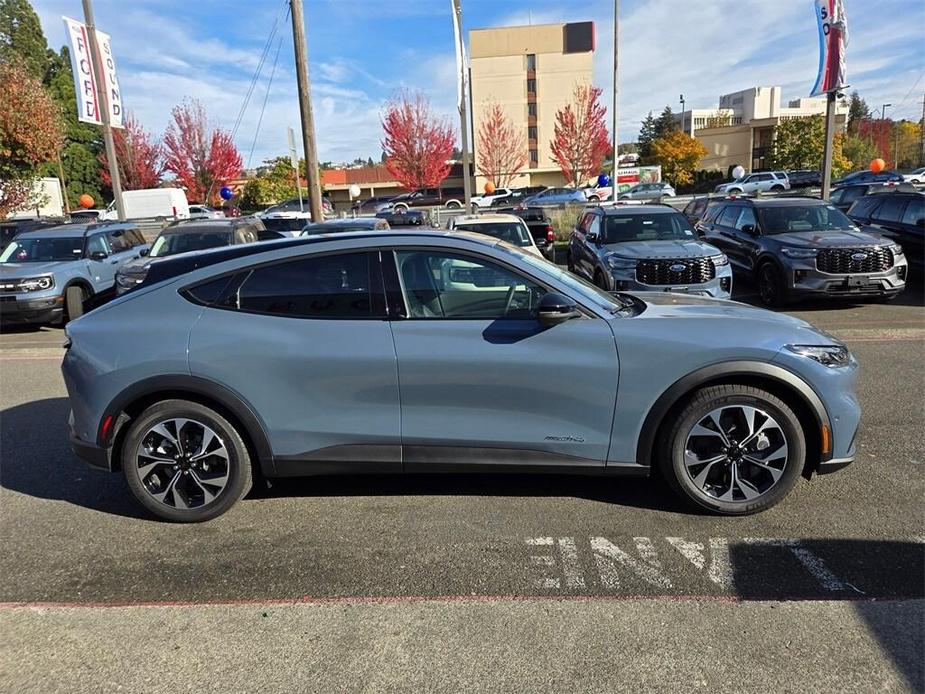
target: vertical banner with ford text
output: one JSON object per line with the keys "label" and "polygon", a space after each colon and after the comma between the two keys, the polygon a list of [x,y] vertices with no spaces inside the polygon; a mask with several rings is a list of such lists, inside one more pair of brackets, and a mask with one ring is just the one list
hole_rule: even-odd
{"label": "vertical banner with ford text", "polygon": [[843,0],[814,0],[815,12],[818,25],[820,52],[817,77],[810,96],[816,96],[843,88],[846,84],[845,57],[845,47],[848,41],[847,22]]}
{"label": "vertical banner with ford text", "polygon": [[84,23],[67,17],[63,17],[70,44],[71,57],[78,108],[78,117],[80,121],[101,125],[102,121],[99,110],[102,98],[99,90],[105,89],[108,97],[110,109],[110,126],[123,128],[123,106],[112,49],[110,36],[98,30],[96,34],[100,52],[102,84],[97,84],[91,62],[88,31]]}

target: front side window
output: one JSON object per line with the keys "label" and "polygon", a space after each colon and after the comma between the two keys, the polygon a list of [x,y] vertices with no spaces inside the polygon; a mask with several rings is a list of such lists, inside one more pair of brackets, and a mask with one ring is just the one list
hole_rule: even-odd
{"label": "front side window", "polygon": [[753,208],[747,206],[742,208],[742,210],[735,225],[735,229],[742,230],[746,225],[750,225],[753,227],[757,226],[757,222]]}
{"label": "front side window", "polygon": [[87,243],[87,253],[92,256],[95,253],[102,253],[108,256],[111,252],[107,236],[104,234],[97,234],[90,237]]}
{"label": "front side window", "polygon": [[419,251],[396,251],[396,259],[401,287],[411,318],[439,319],[525,319],[533,317],[545,289],[514,271],[483,259],[440,251]]}
{"label": "front side window", "polygon": [[123,230],[117,230],[108,234],[108,241],[113,253],[118,253],[130,250],[132,246],[129,238]]}
{"label": "front side window", "polygon": [[741,208],[737,206],[729,206],[724,209],[717,222],[719,225],[732,228],[737,220],[740,213]]}
{"label": "front side window", "polygon": [[369,255],[364,252],[308,257],[286,262],[263,266],[247,271],[235,290],[222,302],[225,307],[265,314],[302,318],[369,318],[372,314],[371,288]]}
{"label": "front side window", "polygon": [[46,262],[73,260],[81,258],[83,251],[83,239],[79,237],[45,238],[18,238],[11,241],[0,256],[0,263],[11,263]]}
{"label": "front side window", "polygon": [[794,205],[765,207],[760,210],[762,232],[766,234],[774,234],[809,231],[817,232],[850,230],[856,227],[848,218],[833,205]]}
{"label": "front side window", "polygon": [[694,232],[686,218],[679,213],[651,213],[649,214],[631,214],[606,217],[605,225],[604,244],[611,244],[634,241],[677,240],[690,240],[694,238]]}

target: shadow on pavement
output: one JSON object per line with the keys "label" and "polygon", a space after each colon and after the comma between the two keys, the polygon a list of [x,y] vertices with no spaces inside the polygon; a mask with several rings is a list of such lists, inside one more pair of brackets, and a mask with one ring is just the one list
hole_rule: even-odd
{"label": "shadow on pavement", "polygon": [[857,603],[855,608],[879,643],[883,651],[891,657],[896,668],[905,678],[913,692],[925,692],[925,612],[925,604],[881,603],[870,601]]}
{"label": "shadow on pavement", "polygon": [[[925,306],[925,287],[921,276],[912,274],[907,282],[905,290],[892,300],[886,301],[868,297],[862,298],[840,297],[822,298],[808,297],[788,304],[780,310],[791,311],[827,311],[854,308],[868,304],[883,304],[897,306]],[[757,288],[750,279],[735,275],[732,300],[744,303],[761,308],[766,308],[757,295]]]}
{"label": "shadow on pavement", "polygon": [[[257,482],[250,496],[258,498],[294,496],[457,495],[535,497],[573,497],[633,507],[681,513],[696,513],[680,503],[664,485],[654,480],[572,475],[499,474],[399,474],[395,475],[320,476],[272,480],[271,490]],[[25,403],[0,411],[0,450],[2,454],[0,487],[38,498],[66,501],[75,505],[111,514],[140,518],[152,518],[134,499],[121,474],[110,474],[92,469],[71,452],[67,439],[68,402],[66,398],[54,398]]]}

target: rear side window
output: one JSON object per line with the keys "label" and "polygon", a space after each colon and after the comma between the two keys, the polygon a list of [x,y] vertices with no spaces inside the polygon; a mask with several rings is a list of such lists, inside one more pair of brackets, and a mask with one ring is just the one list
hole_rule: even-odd
{"label": "rear side window", "polygon": [[848,211],[852,217],[865,218],[869,217],[873,209],[880,201],[875,195],[858,198]]}
{"label": "rear side window", "polygon": [[311,257],[255,268],[246,274],[236,290],[223,303],[225,307],[258,313],[301,318],[369,318],[372,314],[372,304],[369,255],[365,252]]}
{"label": "rear side window", "polygon": [[227,275],[217,279],[208,281],[204,283],[186,289],[182,292],[187,298],[192,300],[197,303],[205,305],[211,305],[217,302],[233,279],[233,275]]}
{"label": "rear side window", "polygon": [[909,225],[921,225],[925,216],[925,198],[918,196],[909,202],[903,215],[902,222]]}
{"label": "rear side window", "polygon": [[891,196],[885,196],[885,200],[875,213],[874,218],[879,221],[892,222],[899,222],[902,217],[903,210],[905,201],[897,197]]}

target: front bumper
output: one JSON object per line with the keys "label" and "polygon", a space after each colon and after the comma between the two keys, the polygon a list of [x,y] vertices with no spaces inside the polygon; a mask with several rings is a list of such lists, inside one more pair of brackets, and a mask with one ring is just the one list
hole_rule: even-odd
{"label": "front bumper", "polygon": [[820,295],[835,297],[840,296],[851,297],[856,296],[865,297],[889,297],[896,296],[904,290],[908,273],[908,266],[905,256],[901,256],[895,260],[893,267],[886,271],[873,273],[849,274],[831,274],[819,271],[816,267],[814,258],[804,261],[791,261],[787,269],[788,281],[791,293],[794,297]]}
{"label": "front bumper", "polygon": [[0,295],[0,317],[4,322],[44,324],[57,322],[61,321],[64,315],[64,303],[63,296],[59,294],[39,297],[22,294]]}
{"label": "front bumper", "polygon": [[716,267],[716,277],[708,282],[682,285],[650,285],[637,281],[635,270],[611,269],[612,288],[615,291],[628,291],[665,292],[689,294],[729,300],[731,296],[733,280],[731,268],[727,265]]}

